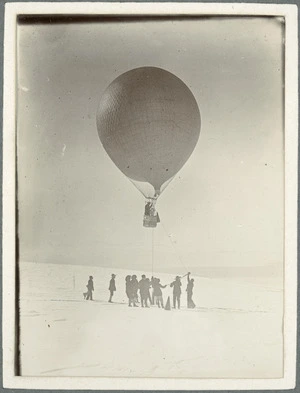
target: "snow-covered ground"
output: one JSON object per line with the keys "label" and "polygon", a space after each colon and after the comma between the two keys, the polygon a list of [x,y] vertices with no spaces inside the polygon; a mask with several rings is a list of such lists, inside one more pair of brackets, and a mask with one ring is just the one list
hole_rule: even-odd
{"label": "snow-covered ground", "polygon": [[[231,378],[274,378],[282,376],[283,356],[282,322],[283,312],[283,292],[280,281],[253,283],[240,279],[214,279],[195,276],[194,300],[198,308],[186,309],[186,278],[183,279],[182,309],[168,311],[154,307],[148,308],[128,308],[125,290],[125,275],[137,274],[138,278],[144,273],[150,278],[151,273],[89,266],[49,264],[21,262],[20,267],[20,332],[21,370],[23,376],[103,376]],[[89,275],[93,275],[95,288],[93,302],[84,300],[82,295],[85,290]],[[108,286],[111,274],[115,272],[117,289],[112,304],[107,302],[109,295]],[[168,284],[174,279],[174,275],[158,273],[162,284]],[[171,294],[171,287],[163,289],[165,301]]]}

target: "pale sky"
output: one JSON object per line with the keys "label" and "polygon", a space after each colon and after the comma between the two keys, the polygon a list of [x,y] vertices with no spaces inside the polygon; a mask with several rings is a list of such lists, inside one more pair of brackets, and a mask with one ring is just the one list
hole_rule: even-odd
{"label": "pale sky", "polygon": [[[156,270],[180,269],[198,267],[230,267],[234,266],[277,269],[283,262],[283,80],[282,57],[283,27],[280,20],[269,18],[212,18],[194,20],[57,24],[18,25],[18,140],[20,239],[20,259],[26,261],[85,264],[150,270],[152,262],[152,230],[142,227],[144,204],[143,196],[114,165],[101,145],[96,128],[96,112],[102,93],[117,76],[131,69],[143,66],[157,66],[173,73],[189,86],[197,101],[200,110],[202,123],[199,141],[191,157],[160,197],[157,206],[162,222],[154,231],[154,262]],[[174,246],[167,235],[171,235]]]}

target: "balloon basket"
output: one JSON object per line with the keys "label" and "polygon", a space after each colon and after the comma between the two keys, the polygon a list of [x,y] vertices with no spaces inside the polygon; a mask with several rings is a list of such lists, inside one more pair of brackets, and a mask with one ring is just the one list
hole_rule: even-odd
{"label": "balloon basket", "polygon": [[143,221],[143,226],[149,228],[154,228],[156,227],[158,222],[159,222],[158,219],[157,215],[155,216],[146,216],[145,214]]}

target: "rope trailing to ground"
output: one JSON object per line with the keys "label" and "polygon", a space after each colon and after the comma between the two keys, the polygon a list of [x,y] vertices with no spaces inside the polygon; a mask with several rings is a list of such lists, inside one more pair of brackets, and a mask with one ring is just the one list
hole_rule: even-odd
{"label": "rope trailing to ground", "polygon": [[[171,237],[171,235],[169,235],[162,221],[161,224],[164,230],[172,245],[174,252],[178,259],[185,271],[189,272],[189,271],[183,262],[181,257],[179,253],[178,253],[174,243]],[[183,276],[182,277],[182,278],[186,276],[187,274]]]}
{"label": "rope trailing to ground", "polygon": [[152,228],[152,276],[153,278],[154,266],[154,228]]}

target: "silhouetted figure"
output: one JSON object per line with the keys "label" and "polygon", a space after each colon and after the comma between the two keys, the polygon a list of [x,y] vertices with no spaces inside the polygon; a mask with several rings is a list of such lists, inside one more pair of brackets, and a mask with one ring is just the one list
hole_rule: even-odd
{"label": "silhouetted figure", "polygon": [[180,277],[178,276],[176,276],[175,281],[173,281],[170,285],[172,288],[173,286],[173,308],[176,308],[176,303],[177,301],[178,309],[180,309],[180,305],[181,287],[182,283],[181,285]]}
{"label": "silhouetted figure", "polygon": [[93,300],[93,295],[92,293],[94,290],[93,277],[91,276],[89,276],[89,280],[87,286],[87,293],[86,300]]}
{"label": "silhouetted figure", "polygon": [[187,276],[188,282],[187,287],[186,292],[187,290],[187,307],[190,308],[195,308],[195,304],[192,298],[193,292],[194,283],[194,279],[190,279],[190,274],[189,272]]}
{"label": "silhouetted figure", "polygon": [[125,279],[126,285],[126,292],[129,302],[128,306],[131,307],[132,307],[132,304],[134,307],[138,307],[135,302],[133,291],[133,289],[131,277],[129,274]]}
{"label": "silhouetted figure", "polygon": [[152,276],[151,279],[151,287],[153,288],[152,293],[151,300],[151,304],[153,305],[155,304],[154,293],[154,288],[153,284],[155,283],[155,280],[158,280],[156,278]]}
{"label": "silhouetted figure", "polygon": [[114,274],[112,274],[111,279],[109,284],[109,288],[108,288],[110,292],[110,295],[109,302],[112,302],[112,298],[114,293],[114,291],[116,291],[115,279],[116,275]]}
{"label": "silhouetted figure", "polygon": [[160,307],[164,308],[162,292],[161,288],[166,288],[166,285],[161,285],[160,283],[160,279],[156,278],[153,278],[152,283],[154,298],[154,302],[160,309]]}
{"label": "silhouetted figure", "polygon": [[146,297],[150,304],[152,305],[154,304],[152,300],[151,294],[150,293],[151,283],[149,278],[146,278],[147,286],[146,284],[147,292]]}
{"label": "silhouetted figure", "polygon": [[133,275],[131,281],[133,296],[135,300],[136,303],[140,302],[138,300],[138,292],[139,284],[137,278],[137,276],[135,275]]}
{"label": "silhouetted figure", "polygon": [[127,275],[125,279],[126,290],[126,294],[128,298],[129,302],[129,306],[131,307],[133,298],[132,288],[131,281],[131,276],[129,275]]}
{"label": "silhouetted figure", "polygon": [[139,286],[141,301],[141,306],[144,307],[149,307],[147,301],[150,294],[149,292],[150,284],[150,280],[145,278],[147,277],[143,274],[142,277],[142,278],[139,282]]}
{"label": "silhouetted figure", "polygon": [[152,207],[152,203],[149,201],[148,201],[145,206],[145,210],[144,214],[147,216],[151,215],[150,214],[151,209]]}

